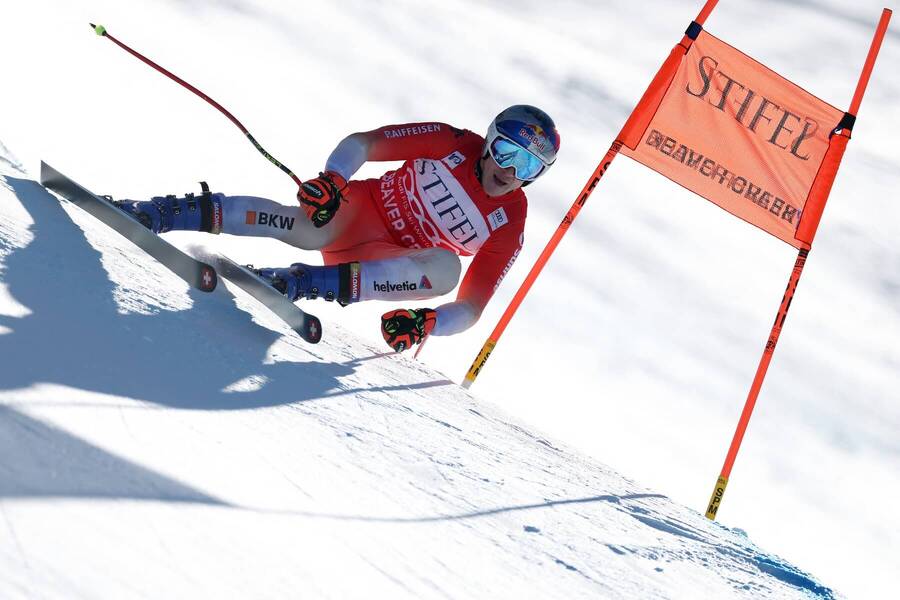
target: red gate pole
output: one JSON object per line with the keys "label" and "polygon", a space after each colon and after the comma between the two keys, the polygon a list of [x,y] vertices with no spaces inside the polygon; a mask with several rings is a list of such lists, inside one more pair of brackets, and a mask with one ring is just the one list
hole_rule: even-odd
{"label": "red gate pole", "polygon": [[742,412],[722,469],[709,503],[706,514],[707,518],[714,520],[725,491],[732,468],[745,433],[763,382],[769,366],[795,292],[811,247],[807,246],[800,250],[769,337],[762,356]]}
{"label": "red gate pole", "polygon": [[472,364],[462,383],[463,388],[469,388],[480,373],[501,336],[568,229],[575,219],[598,183],[624,144],[633,147],[646,129],[671,82],[683,57],[699,33],[718,0],[707,0],[694,22],[689,27],[681,41],[672,50],[650,84],[606,154],[597,166],[528,274]]}
{"label": "red gate pole", "polygon": [[804,212],[796,237],[804,243],[799,252],[780,307],[753,381],[724,463],[706,510],[706,517],[712,520],[716,518],[731,472],[782,329],[820,220],[852,128],[892,13],[885,7],[874,36],[851,103],[850,109],[832,133],[830,144],[822,168],[813,183],[807,204],[811,207]]}

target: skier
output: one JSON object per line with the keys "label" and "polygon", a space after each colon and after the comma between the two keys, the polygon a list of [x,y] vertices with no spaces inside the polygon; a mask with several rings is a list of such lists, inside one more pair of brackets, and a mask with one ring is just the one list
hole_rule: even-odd
{"label": "skier", "polygon": [[[210,193],[204,184],[203,195],[154,197],[149,201],[117,201],[117,205],[155,232],[189,230],[275,238],[302,249],[322,251],[323,267],[296,263],[287,268],[260,268],[255,272],[292,301],[319,297],[345,305],[365,300],[408,301],[435,298],[453,291],[460,279],[460,256],[474,256],[455,300],[432,309],[394,309],[381,317],[383,339],[398,353],[424,340],[427,335],[453,335],[474,325],[522,247],[527,201],[522,188],[546,172],[554,162],[561,142],[554,123],[546,113],[530,105],[515,105],[501,112],[490,125],[486,137],[441,123],[420,123],[388,126],[348,136],[333,150],[319,176],[302,183],[296,196],[304,211],[263,198]],[[404,160],[403,166],[376,179],[349,180],[364,162]]]}

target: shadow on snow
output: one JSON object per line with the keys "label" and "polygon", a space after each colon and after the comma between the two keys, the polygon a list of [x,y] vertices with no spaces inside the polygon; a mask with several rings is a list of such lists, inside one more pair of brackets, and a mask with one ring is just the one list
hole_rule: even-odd
{"label": "shadow on snow", "polygon": [[[0,317],[0,324],[13,332],[0,336],[0,391],[23,389],[38,383],[55,383],[75,388],[128,397],[180,409],[225,410],[262,408],[365,391],[381,391],[450,385],[448,380],[409,385],[348,389],[337,380],[352,374],[363,358],[343,363],[319,362],[313,348],[305,349],[311,361],[263,364],[268,349],[281,335],[253,322],[249,314],[235,308],[233,295],[222,285],[210,295],[191,289],[187,292],[193,303],[191,309],[176,311],[163,310],[151,315],[120,313],[114,298],[115,286],[101,265],[101,256],[55,198],[36,182],[12,177],[0,177],[12,190],[33,219],[33,240],[26,248],[15,248],[5,261],[4,278],[10,293],[32,313],[22,318]],[[260,389],[229,393],[223,389],[252,375],[264,382]]]}

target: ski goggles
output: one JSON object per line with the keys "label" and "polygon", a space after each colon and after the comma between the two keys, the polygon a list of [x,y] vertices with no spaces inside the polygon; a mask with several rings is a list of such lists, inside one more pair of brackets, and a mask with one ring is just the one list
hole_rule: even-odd
{"label": "ski goggles", "polygon": [[523,181],[533,181],[540,176],[547,166],[539,157],[504,137],[499,133],[489,145],[490,154],[497,165],[503,168],[513,167],[516,179]]}

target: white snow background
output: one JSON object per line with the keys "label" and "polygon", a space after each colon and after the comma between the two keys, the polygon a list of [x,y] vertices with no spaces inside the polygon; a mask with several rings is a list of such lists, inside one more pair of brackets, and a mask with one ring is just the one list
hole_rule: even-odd
{"label": "white snow background", "polygon": [[[851,141],[720,511],[720,525],[747,531],[753,542],[702,517],[797,252],[624,157],[613,164],[516,316],[469,395],[456,387],[505,306],[661,63],[702,4],[691,1],[448,2],[40,1],[0,3],[0,143],[0,515],[0,597],[302,596],[307,597],[784,597],[835,592],[854,598],[893,598],[900,564],[900,272],[898,187],[900,180],[899,23],[887,35]],[[195,191],[199,178],[226,193],[251,193],[293,203],[294,186],[210,106],[89,30],[91,20],[216,98],[242,120],[264,147],[303,178],[317,174],[334,145],[347,133],[399,122],[438,120],[482,132],[499,109],[514,103],[537,104],[554,116],[562,136],[560,160],[531,188],[525,250],[478,325],[464,335],[430,340],[418,362],[382,353],[377,317],[392,305],[309,306],[326,324],[326,340],[316,348],[304,345],[267,312],[227,286],[211,295],[198,294],[74,206],[61,207],[34,184],[41,158],[96,192],[132,198]],[[710,31],[837,107],[848,105],[883,3],[828,0],[722,0],[706,24]],[[167,238],[183,248],[200,242],[239,261],[271,266],[318,258],[269,240],[173,233]],[[370,164],[359,175],[377,176],[391,165]],[[817,584],[767,552],[816,575]]]}

